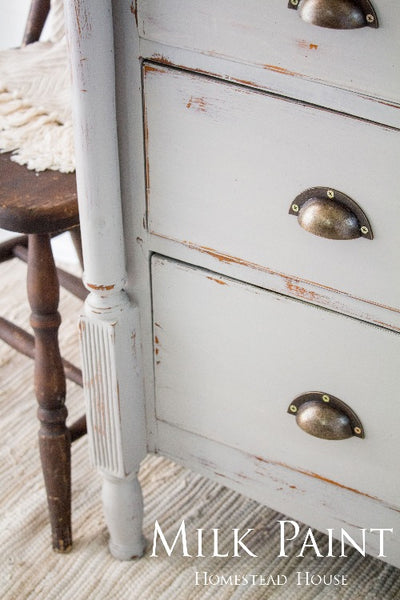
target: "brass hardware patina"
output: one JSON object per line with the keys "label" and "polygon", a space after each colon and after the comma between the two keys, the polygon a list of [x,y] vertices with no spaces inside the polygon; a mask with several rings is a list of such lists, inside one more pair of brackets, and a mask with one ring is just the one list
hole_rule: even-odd
{"label": "brass hardware patina", "polygon": [[289,0],[288,8],[298,10],[299,15],[305,22],[322,27],[337,29],[353,29],[367,26],[375,28],[379,27],[376,13],[372,4],[369,0]]}
{"label": "brass hardware patina", "polygon": [[364,429],[358,417],[350,407],[338,398],[324,392],[309,392],[299,396],[294,400],[290,404],[287,412],[295,416],[297,425],[307,433],[319,438],[329,440],[340,440],[352,437],[364,438]]}
{"label": "brass hardware patina", "polygon": [[290,205],[289,213],[298,217],[298,221],[302,228],[315,235],[329,239],[342,240],[355,239],[361,237],[373,240],[372,229],[368,219],[363,211],[356,202],[342,192],[327,187],[315,187],[307,190],[298,195]]}

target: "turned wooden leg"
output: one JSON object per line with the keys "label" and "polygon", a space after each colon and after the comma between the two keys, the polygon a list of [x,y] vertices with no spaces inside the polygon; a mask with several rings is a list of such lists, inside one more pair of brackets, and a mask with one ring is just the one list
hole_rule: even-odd
{"label": "turned wooden leg", "polygon": [[70,434],[65,424],[67,412],[64,402],[66,389],[64,372],[58,344],[58,330],[61,320],[58,312],[59,292],[59,285],[48,234],[34,234],[29,236],[28,267],[28,296],[32,312],[31,324],[35,334],[35,372],[34,376],[36,397],[39,405],[38,416],[40,421],[39,440],[40,453],[48,501],[52,531],[53,547],[57,552],[68,552],[72,546],[71,527]]}
{"label": "turned wooden leg", "polygon": [[76,228],[70,230],[70,235],[76,252],[82,269],[84,268],[83,261],[82,243],[81,236],[80,227],[74,227]]}
{"label": "turned wooden leg", "polygon": [[103,473],[103,482],[102,497],[105,517],[110,535],[109,548],[113,556],[121,560],[128,560],[140,557],[143,554],[145,542],[142,532],[143,512],[143,504],[141,487],[136,476],[126,479],[117,478]]}

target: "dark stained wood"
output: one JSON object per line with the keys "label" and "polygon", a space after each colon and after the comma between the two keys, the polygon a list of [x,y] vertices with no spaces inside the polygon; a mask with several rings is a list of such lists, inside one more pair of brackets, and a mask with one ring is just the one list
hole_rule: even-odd
{"label": "dark stained wood", "polygon": [[87,433],[86,415],[84,415],[81,417],[71,425],[70,424],[69,429],[71,436],[71,441],[73,442],[81,437]]}
{"label": "dark stained wood", "polygon": [[[35,357],[35,348],[34,337],[26,331],[3,317],[0,317],[0,339],[1,339],[17,351],[32,359]],[[81,387],[83,387],[82,374],[81,370],[62,357],[62,361],[66,378],[72,381]]]}
{"label": "dark stained wood", "polygon": [[[20,352],[34,359],[34,370],[35,392],[39,406],[38,415],[41,424],[39,434],[39,445],[49,509],[54,550],[67,553],[72,547],[71,522],[71,460],[70,455],[71,441],[78,439],[86,433],[86,420],[84,416],[67,428],[66,424],[67,410],[65,406],[66,376],[82,387],[82,372],[61,357],[58,342],[58,328],[61,320],[57,310],[59,298],[59,281],[74,294],[83,300],[88,293],[80,280],[60,269],[56,271],[49,238],[71,228],[78,229],[79,222],[75,174],[66,174],[49,170],[37,173],[10,160],[11,153],[0,154],[0,227],[15,232],[28,234],[0,244],[0,262],[16,257],[28,262],[28,296],[32,311],[31,322],[35,337],[5,319],[0,317],[0,337]],[[23,46],[38,40],[50,8],[50,0],[32,0],[23,40]],[[82,257],[79,233],[73,233],[73,240],[82,264]]]}
{"label": "dark stained wood", "polygon": [[23,233],[54,233],[69,229],[79,224],[75,173],[67,174],[49,170],[37,173],[10,160],[10,153],[0,154],[0,171],[1,175],[0,198],[0,227],[12,231]]}
{"label": "dark stained wood", "polygon": [[28,238],[27,234],[22,236],[14,237],[1,243],[0,244],[0,263],[8,260],[14,257],[14,250],[15,246],[19,245],[27,248],[28,242]]}
{"label": "dark stained wood", "polygon": [[24,34],[22,45],[24,46],[39,40],[42,30],[50,9],[50,0],[32,0]]}
{"label": "dark stained wood", "polygon": [[82,242],[80,230],[80,226],[70,230],[70,233],[73,244],[79,260],[82,270],[84,269],[83,259]]}
{"label": "dark stained wood", "polygon": [[63,366],[58,344],[57,334],[61,319],[58,312],[59,288],[56,270],[51,249],[50,238],[48,234],[32,234],[29,238],[28,273],[28,298],[32,310],[31,323],[35,336],[35,368],[34,372],[35,392],[39,406],[38,415],[41,425],[39,432],[39,445],[52,527],[53,547],[57,552],[68,552],[72,545],[71,522],[71,461],[70,456],[71,434],[66,426],[67,410],[65,404],[66,387]]}
{"label": "dark stained wood", "polygon": [[[88,295],[88,291],[83,284],[81,279],[66,271],[62,269],[57,267],[57,272],[58,278],[60,285],[77,297],[84,301]],[[26,247],[18,244],[17,243],[13,249],[12,254],[25,262],[29,261],[28,260],[28,251]]]}

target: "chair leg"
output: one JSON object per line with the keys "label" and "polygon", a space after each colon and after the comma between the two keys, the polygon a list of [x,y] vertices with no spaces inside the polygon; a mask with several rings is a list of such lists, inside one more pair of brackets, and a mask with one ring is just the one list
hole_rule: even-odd
{"label": "chair leg", "polygon": [[71,437],[65,423],[67,415],[65,404],[66,387],[63,366],[58,344],[58,330],[61,320],[58,312],[59,292],[59,285],[50,243],[50,237],[46,234],[31,234],[29,238],[27,287],[29,302],[32,310],[31,323],[35,336],[35,392],[39,406],[38,417],[40,421],[39,440],[40,453],[47,495],[52,532],[53,548],[59,552],[68,552],[72,547],[71,525],[71,462],[70,455]]}
{"label": "chair leg", "polygon": [[80,228],[79,226],[71,230],[70,229],[70,233],[71,239],[72,241],[80,263],[81,268],[84,269],[83,260],[82,242]]}

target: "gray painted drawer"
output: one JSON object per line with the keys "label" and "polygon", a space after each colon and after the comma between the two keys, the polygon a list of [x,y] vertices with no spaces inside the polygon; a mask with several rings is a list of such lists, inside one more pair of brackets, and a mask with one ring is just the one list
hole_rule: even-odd
{"label": "gray painted drawer", "polygon": [[352,30],[336,30],[319,27],[303,22],[294,10],[289,10],[287,0],[217,0],[184,0],[141,0],[138,4],[138,19],[139,33],[142,38],[175,47],[198,51],[205,54],[253,65],[260,68],[296,78],[305,78],[397,102],[400,100],[400,39],[398,33],[400,26],[400,11],[397,3],[384,0],[372,0],[379,22],[378,30],[368,27]]}
{"label": "gray painted drawer", "polygon": [[[152,265],[152,275],[155,353],[156,415],[159,420],[256,457],[318,476],[378,499],[392,506],[398,506],[399,494],[398,473],[400,456],[399,436],[400,416],[397,406],[399,379],[398,359],[400,347],[399,334],[346,317],[199,269],[155,256]],[[365,430],[365,440],[354,437],[337,441],[316,438],[302,431],[287,410],[294,397],[315,389],[340,398],[357,413]]]}
{"label": "gray painted drawer", "polygon": [[[400,294],[398,227],[400,220],[399,188],[397,171],[400,152],[400,137],[397,131],[337,113],[306,105],[210,78],[155,65],[146,65],[145,70],[145,115],[148,215],[150,232],[222,256],[221,260],[245,264],[288,275],[374,303],[398,309]],[[292,202],[299,193],[315,186],[333,188],[347,194],[361,206],[371,222],[374,239],[331,240],[311,235],[299,226],[296,217],[287,214]]]}

